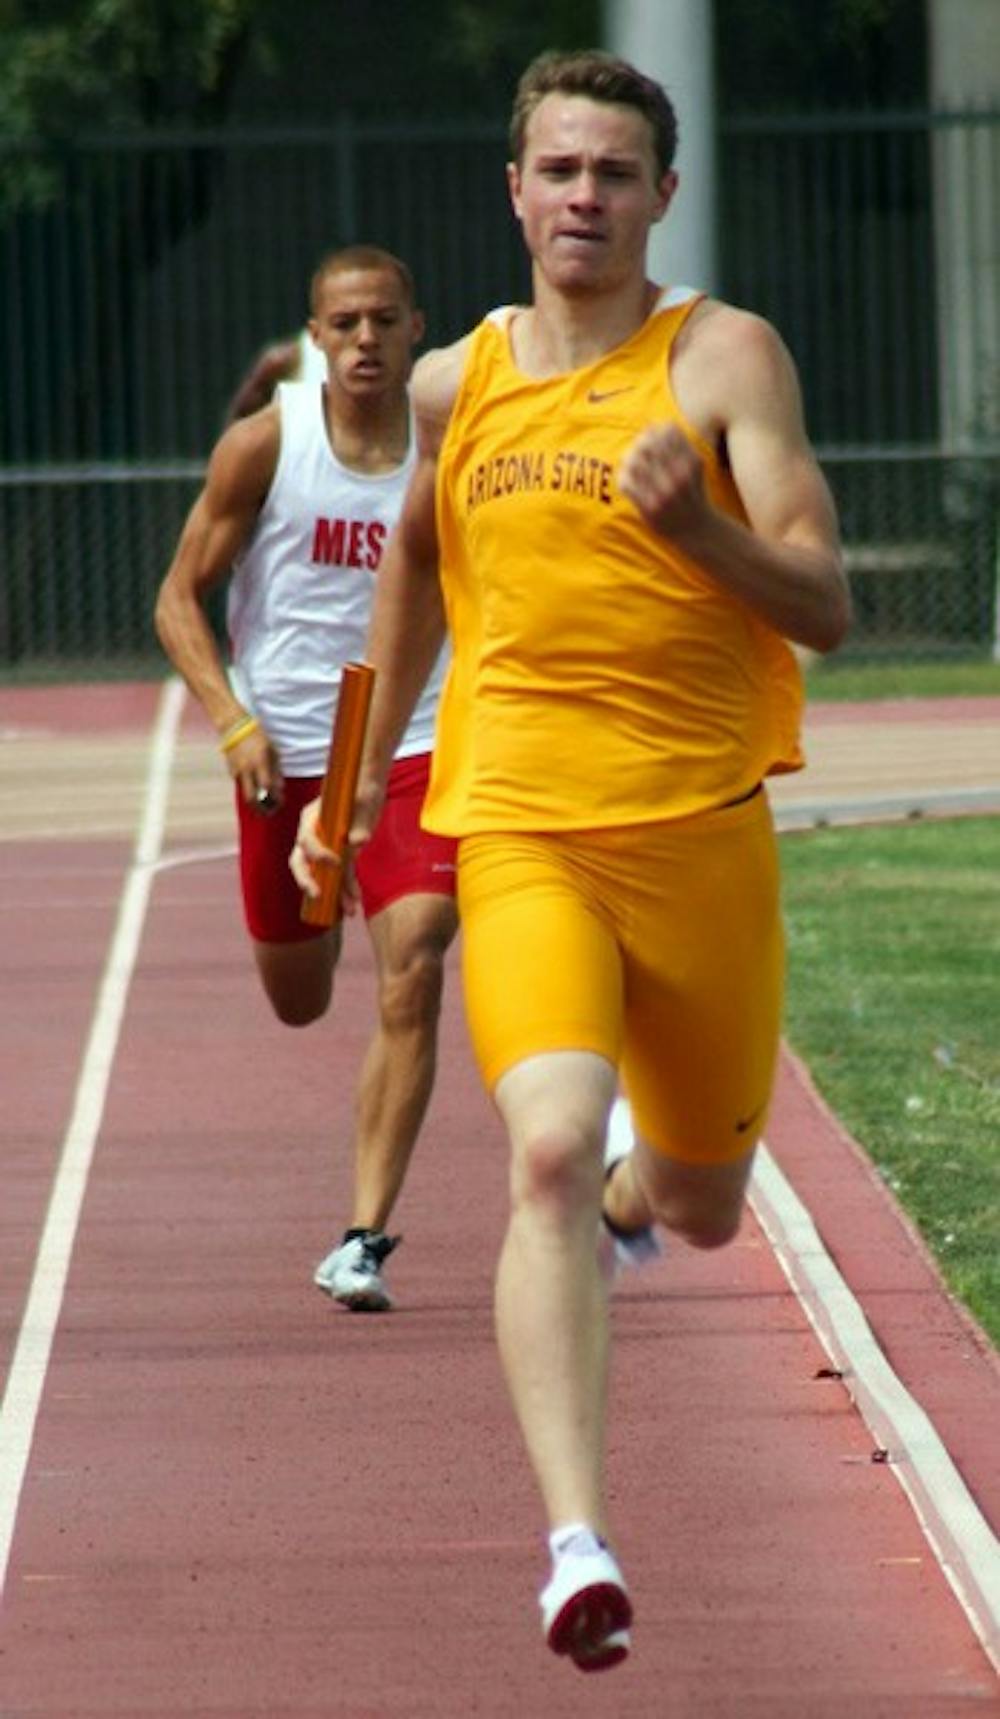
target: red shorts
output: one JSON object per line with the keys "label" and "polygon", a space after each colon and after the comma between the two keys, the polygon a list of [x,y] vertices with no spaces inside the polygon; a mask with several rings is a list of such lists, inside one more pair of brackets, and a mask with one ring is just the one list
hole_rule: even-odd
{"label": "red shorts", "polygon": [[[456,841],[422,830],[420,819],[429,773],[429,752],[398,760],[390,771],[386,801],[374,835],[356,857],[356,871],[364,916],[370,919],[400,897],[421,893],[455,895]],[[288,867],[288,857],[296,839],[300,810],[320,793],[321,778],[285,778],[281,808],[265,817],[246,805],[238,789],[236,795],[240,842],[240,872],[246,924],[251,937],[260,942],[293,943],[324,935],[322,928],[304,925],[300,917],[302,895]]]}

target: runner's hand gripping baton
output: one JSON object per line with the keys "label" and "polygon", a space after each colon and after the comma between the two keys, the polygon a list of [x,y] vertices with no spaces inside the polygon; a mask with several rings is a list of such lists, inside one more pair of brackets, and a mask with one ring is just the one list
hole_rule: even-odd
{"label": "runner's hand gripping baton", "polygon": [[[324,845],[343,861],[353,810],[362,751],[375,674],[370,664],[350,661],[343,667],[326,771],[322,785],[317,832]],[[300,914],[303,923],[328,928],[339,920],[343,870],[342,862],[336,866],[316,865],[311,869],[321,894],[316,898],[303,896]]]}

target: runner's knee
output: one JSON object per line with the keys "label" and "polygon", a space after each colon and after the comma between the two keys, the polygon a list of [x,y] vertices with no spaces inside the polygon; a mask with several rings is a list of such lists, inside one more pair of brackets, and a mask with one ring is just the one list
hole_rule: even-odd
{"label": "runner's knee", "polygon": [[558,1218],[568,1217],[585,1207],[598,1207],[603,1177],[601,1162],[593,1140],[583,1129],[568,1125],[544,1129],[523,1140],[515,1154],[512,1173],[512,1198],[514,1206],[528,1207]]}
{"label": "runner's knee", "polygon": [[320,1019],[328,1009],[332,994],[335,965],[339,949],[339,934],[328,943],[314,942],[284,945],[256,943],[254,949],[259,976],[272,1010],[282,1024],[294,1027],[304,1027]]}
{"label": "runner's knee", "polygon": [[651,1211],[659,1222],[698,1250],[713,1250],[729,1244],[739,1232],[749,1171],[749,1160],[734,1165],[700,1166],[663,1160],[640,1148],[632,1161],[638,1184]]}
{"label": "runner's knee", "polygon": [[434,1026],[440,1013],[444,973],[443,951],[429,945],[420,945],[400,967],[384,975],[380,986],[379,1003],[381,1020],[385,1030],[398,1032]]}
{"label": "runner's knee", "polygon": [[290,995],[283,993],[275,994],[268,988],[268,999],[275,1015],[282,1024],[293,1027],[304,1027],[312,1024],[324,1015],[329,1005],[331,991],[328,986],[325,997],[319,998],[298,993]]}
{"label": "runner's knee", "polygon": [[680,1237],[694,1248],[707,1251],[723,1247],[730,1243],[738,1233],[741,1221],[743,1202],[734,1203],[728,1200],[716,1203],[707,1201],[686,1199],[681,1196],[650,1203],[656,1218],[667,1229]]}
{"label": "runner's knee", "polygon": [[728,1245],[738,1233],[741,1219],[741,1210],[734,1213],[700,1213],[691,1215],[670,1226],[692,1246],[700,1250],[713,1250]]}

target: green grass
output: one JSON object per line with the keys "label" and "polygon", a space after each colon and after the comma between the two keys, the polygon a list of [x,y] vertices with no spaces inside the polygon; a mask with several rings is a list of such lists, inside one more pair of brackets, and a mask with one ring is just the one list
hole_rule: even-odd
{"label": "green grass", "polygon": [[169,671],[170,666],[162,654],[136,653],[108,658],[37,658],[17,664],[0,666],[0,685],[17,686],[48,686],[74,684],[82,685],[132,681],[151,682],[163,679]]}
{"label": "green grass", "polygon": [[1000,696],[1000,664],[985,661],[904,663],[857,663],[835,657],[814,663],[807,672],[806,683],[809,700],[872,700],[910,697],[988,695]]}
{"label": "green grass", "polygon": [[818,831],[781,838],[789,946],[788,1040],[807,1063],[821,1092],[872,1160],[923,1234],[949,1285],[998,1344],[1000,1335],[1000,819],[979,819],[862,829]]}
{"label": "green grass", "polygon": [[[814,663],[807,672],[808,697],[817,700],[874,700],[901,697],[991,695],[1000,696],[1000,664],[980,659],[954,662],[888,662],[866,663],[835,655]],[[170,668],[165,658],[153,648],[150,653],[110,658],[33,659],[14,665],[0,665],[0,684],[19,685],[162,679]]]}

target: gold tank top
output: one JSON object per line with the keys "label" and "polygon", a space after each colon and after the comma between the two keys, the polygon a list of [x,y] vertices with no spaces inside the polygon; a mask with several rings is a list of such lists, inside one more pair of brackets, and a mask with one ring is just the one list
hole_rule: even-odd
{"label": "gold tank top", "polygon": [[628,825],[681,817],[737,799],[767,774],[800,768],[801,676],[788,643],[645,523],[614,482],[617,464],[642,427],[671,419],[681,427],[703,458],[707,492],[715,506],[745,523],[738,492],[712,447],[685,420],[670,390],[668,354],[698,295],[669,295],[628,341],[581,369],[538,381],[519,372],[510,356],[509,310],[492,314],[474,333],[438,464],[437,507],[441,583],[454,652],[441,704],[424,823],[434,831],[457,836],[499,829],[557,830]]}

